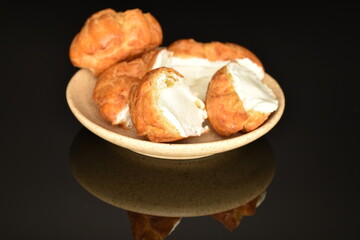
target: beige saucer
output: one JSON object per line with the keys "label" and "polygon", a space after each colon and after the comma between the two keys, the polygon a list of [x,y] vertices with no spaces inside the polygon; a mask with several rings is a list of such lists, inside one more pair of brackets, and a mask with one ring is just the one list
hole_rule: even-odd
{"label": "beige saucer", "polygon": [[137,135],[135,129],[127,130],[122,129],[107,122],[99,115],[98,109],[92,99],[92,95],[96,80],[92,74],[87,70],[81,69],[73,76],[68,85],[66,91],[66,96],[69,107],[75,116],[84,126],[97,135],[106,140],[114,144],[144,155],[168,159],[188,159],[204,157],[238,148],[251,142],[266,134],[269,131],[278,123],[284,111],[285,105],[285,99],[283,91],[275,79],[266,74],[264,81],[274,92],[279,102],[279,107],[276,112],[272,113],[269,118],[262,126],[255,130],[245,134],[239,133],[231,137],[226,138],[220,136],[212,130],[210,132],[198,137],[189,138],[175,143],[153,143]]}
{"label": "beige saucer", "polygon": [[[69,158],[71,171],[79,183],[89,192],[96,197],[107,203],[125,210],[149,215],[175,217],[185,217],[204,216],[229,210],[240,206],[251,200],[267,190],[275,174],[276,164],[275,155],[268,140],[264,137],[240,148],[211,156],[185,161],[171,161],[154,158],[135,153],[127,149],[112,144],[105,140],[98,137],[84,128],[75,138],[71,146]],[[270,190],[267,195],[271,195]]]}

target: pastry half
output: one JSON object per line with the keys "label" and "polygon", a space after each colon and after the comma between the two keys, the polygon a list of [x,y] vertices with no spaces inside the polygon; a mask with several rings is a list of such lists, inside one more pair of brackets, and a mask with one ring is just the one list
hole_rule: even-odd
{"label": "pastry half", "polygon": [[117,12],[112,9],[105,9],[95,13],[87,19],[84,25],[78,34],[74,38],[70,46],[69,56],[71,61],[74,66],[82,68],[86,68],[93,72],[94,75],[97,76],[112,65],[120,61],[128,60],[137,56],[158,46],[162,43],[162,30],[158,21],[149,13],[144,13],[139,9],[132,9],[122,12]]}
{"label": "pastry half", "polygon": [[93,93],[93,99],[97,105],[100,113],[102,117],[113,125],[117,125],[124,128],[131,128],[132,126],[129,109],[129,95],[130,91],[150,69],[152,69],[160,49],[154,49],[131,61],[123,61],[116,64],[103,72],[97,79]]}
{"label": "pastry half", "polygon": [[224,136],[229,136],[240,131],[244,132],[248,132],[253,130],[260,126],[268,117],[273,112],[277,109],[278,103],[272,90],[265,85],[262,80],[255,73],[245,66],[236,61],[232,61],[217,71],[210,81],[206,96],[206,107],[208,115],[208,119],[215,131]]}
{"label": "pastry half", "polygon": [[139,135],[145,137],[154,142],[171,142],[186,138],[193,136],[199,136],[208,130],[207,126],[203,126],[204,121],[207,117],[204,102],[193,94],[189,88],[185,83],[185,78],[179,73],[172,68],[160,67],[147,72],[139,84],[133,90],[130,101],[130,112],[132,121]]}

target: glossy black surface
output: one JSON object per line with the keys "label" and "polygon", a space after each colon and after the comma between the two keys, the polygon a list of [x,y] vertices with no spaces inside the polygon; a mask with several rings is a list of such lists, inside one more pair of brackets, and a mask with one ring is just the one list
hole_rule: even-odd
{"label": "glossy black surface", "polygon": [[70,149],[70,168],[74,176],[83,187],[95,196],[107,203],[123,209],[139,213],[158,216],[187,217],[205,216],[225,211],[241,206],[265,192],[276,172],[276,165],[274,153],[266,138],[262,138],[255,142],[234,150],[202,158],[177,161],[165,160],[141,155],[112,144],[98,137],[86,130],[82,130],[76,137]]}
{"label": "glossy black surface", "polygon": [[80,131],[86,131],[70,112],[65,99],[65,89],[70,78],[78,70],[69,62],[68,51],[71,40],[91,14],[108,6],[119,11],[137,7],[154,14],[161,23],[164,33],[164,46],[180,38],[192,38],[204,42],[215,40],[234,42],[249,48],[262,60],[267,72],[279,82],[286,96],[286,109],[278,125],[266,135],[277,161],[276,174],[268,189],[268,195],[254,216],[245,218],[235,232],[230,232],[213,219],[205,217],[185,218],[167,239],[359,239],[359,194],[358,163],[360,108],[359,93],[359,43],[356,7],[326,4],[318,8],[273,6],[256,8],[226,4],[220,6],[196,7],[184,4],[128,4],[114,3],[81,6],[69,5],[13,5],[1,7],[0,22],[1,69],[0,120],[1,139],[0,212],[0,239],[132,239],[129,223],[125,211],[108,204],[93,196],[80,185],[72,174],[69,164],[70,147]]}

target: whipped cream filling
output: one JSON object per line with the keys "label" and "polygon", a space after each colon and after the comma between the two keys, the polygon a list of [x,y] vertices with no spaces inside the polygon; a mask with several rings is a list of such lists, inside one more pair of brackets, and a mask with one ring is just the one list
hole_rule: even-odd
{"label": "whipped cream filling", "polygon": [[256,74],[259,79],[263,79],[265,77],[265,73],[262,67],[259,66],[248,58],[244,58],[242,59],[236,59],[237,62],[241,65],[247,68]]}
{"label": "whipped cream filling", "polygon": [[158,102],[158,106],[161,111],[166,118],[174,125],[179,132],[181,136],[185,137],[194,136],[199,136],[208,130],[208,126],[204,127],[202,125],[204,121],[207,117],[207,113],[205,109],[205,104],[200,99],[193,95],[188,85],[184,83],[182,78],[177,78],[173,79],[163,74],[158,80],[160,91]]}
{"label": "whipped cream filling", "polygon": [[242,65],[237,62],[231,62],[227,64],[227,68],[233,79],[233,83],[235,90],[243,103],[244,109],[247,111],[252,110],[261,112],[266,113],[270,113],[274,111],[278,108],[278,102],[276,99],[274,94],[270,88],[264,84],[260,78],[252,71],[247,68],[247,67]]}
{"label": "whipped cream filling", "polygon": [[[203,101],[205,101],[208,85],[211,79],[216,72],[218,70],[230,62],[231,61],[210,61],[207,59],[195,57],[185,58],[174,57],[172,52],[166,49],[162,49],[159,53],[155,62],[153,66],[153,69],[160,67],[166,67],[173,68],[184,76],[186,84],[188,85],[193,93]],[[265,75],[263,68],[259,66],[247,58],[242,59],[236,59],[239,63],[246,67],[257,75],[261,80]]]}
{"label": "whipped cream filling", "polygon": [[190,88],[196,96],[198,96],[201,100],[205,101],[208,85],[212,77],[216,72],[219,69],[224,66],[229,62],[225,61],[210,61],[206,59],[198,58],[181,58],[173,57],[171,63],[171,67],[181,73],[185,78],[186,83]]}
{"label": "whipped cream filling", "polygon": [[126,128],[130,128],[134,126],[133,125],[130,115],[129,106],[130,105],[126,104],[125,107],[123,107],[121,111],[117,114],[116,119],[112,124],[115,125],[123,124]]}

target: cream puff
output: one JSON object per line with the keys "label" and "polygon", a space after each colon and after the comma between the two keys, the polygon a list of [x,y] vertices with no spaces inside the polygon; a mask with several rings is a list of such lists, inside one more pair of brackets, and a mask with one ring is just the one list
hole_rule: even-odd
{"label": "cream puff", "polygon": [[132,121],[138,134],[145,137],[153,142],[171,142],[194,136],[199,136],[208,131],[208,127],[202,125],[207,117],[204,102],[193,94],[190,89],[185,83],[185,78],[178,72],[171,68],[161,67],[148,71],[139,84],[134,88],[130,97],[130,112]]}
{"label": "cream puff", "polygon": [[260,126],[268,117],[268,116],[278,108],[278,102],[272,90],[263,83],[262,79],[247,67],[236,61],[232,61],[217,71],[210,81],[207,91],[205,103],[209,121],[215,131],[224,136],[229,136],[240,131],[245,132],[249,132]]}
{"label": "cream puff", "polygon": [[154,16],[149,13],[144,13],[139,9],[132,9],[122,12],[117,12],[112,9],[105,9],[95,13],[88,18],[80,31],[74,38],[70,46],[69,56],[71,61],[74,66],[88,69],[96,76],[114,64],[120,61],[129,60],[145,52],[155,48],[161,44],[163,39],[161,26]]}

